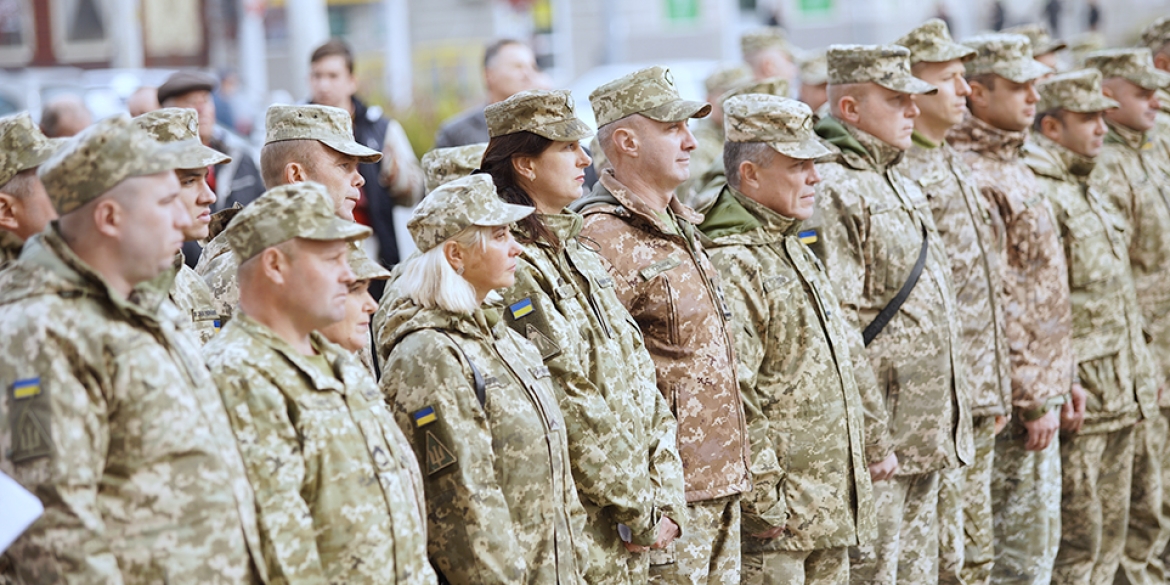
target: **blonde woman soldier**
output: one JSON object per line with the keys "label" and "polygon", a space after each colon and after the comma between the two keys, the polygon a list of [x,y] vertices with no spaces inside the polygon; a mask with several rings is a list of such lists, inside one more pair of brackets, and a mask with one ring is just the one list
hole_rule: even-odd
{"label": "blonde woman soldier", "polygon": [[640,332],[618,298],[604,259],[579,236],[583,223],[581,216],[564,208],[582,195],[584,171],[591,161],[578,142],[592,133],[576,116],[569,91],[532,90],[487,107],[485,113],[491,138],[480,167],[491,175],[500,197],[507,203],[534,206],[538,211],[517,222],[511,231],[522,247],[514,286],[504,291],[504,321],[538,348],[555,382],[565,419],[574,480],[589,518],[586,529],[593,546],[584,575],[590,584],[646,583],[649,567],[648,549],[666,549],[679,533],[685,509],[684,480],[676,443],[676,422],[656,384],[653,364]]}
{"label": "blonde woman soldier", "polygon": [[514,241],[509,226],[533,213],[533,208],[501,203],[489,175],[478,174],[448,183],[430,193],[407,224],[420,253],[404,263],[395,285],[397,297],[375,315],[378,351],[383,366],[382,389],[422,463],[429,525],[428,551],[433,562],[451,584],[579,584],[586,550],[582,534],[585,517],[571,477],[565,427],[550,375],[537,350],[500,320],[497,310],[483,307],[490,292],[513,286],[521,247]]}

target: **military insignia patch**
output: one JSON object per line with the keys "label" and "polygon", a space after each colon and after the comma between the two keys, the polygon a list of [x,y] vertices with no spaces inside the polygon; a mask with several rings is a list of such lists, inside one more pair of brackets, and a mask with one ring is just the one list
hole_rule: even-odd
{"label": "military insignia patch", "polygon": [[818,234],[817,230],[813,229],[799,232],[798,237],[803,244],[810,245],[818,241]]}
{"label": "military insignia patch", "polygon": [[48,389],[42,386],[39,377],[16,380],[9,389],[10,397],[9,420],[11,451],[10,460],[14,463],[51,455],[53,449],[51,434],[51,405],[49,400]]}
{"label": "military insignia patch", "polygon": [[433,407],[428,406],[412,414],[416,427],[421,427],[436,421],[437,420],[437,416]]}
{"label": "military insignia patch", "polygon": [[451,450],[440,441],[433,432],[426,431],[425,436],[426,459],[427,471],[428,475],[432,475],[456,463],[457,459]]}
{"label": "military insignia patch", "polygon": [[536,347],[541,354],[543,360],[548,360],[560,354],[562,349],[552,338],[549,325],[539,302],[531,297],[527,297],[510,305],[506,314],[509,327],[524,337]]}
{"label": "military insignia patch", "polygon": [[535,309],[530,298],[526,298],[508,307],[514,319],[519,319],[532,313]]}
{"label": "military insignia patch", "polygon": [[550,357],[558,353],[561,349],[550,338],[538,329],[533,324],[529,323],[525,329],[525,338],[533,344],[537,348],[541,355]]}
{"label": "military insignia patch", "polygon": [[221,324],[221,320],[217,319],[213,321],[213,326],[217,334],[220,330],[222,325]]}

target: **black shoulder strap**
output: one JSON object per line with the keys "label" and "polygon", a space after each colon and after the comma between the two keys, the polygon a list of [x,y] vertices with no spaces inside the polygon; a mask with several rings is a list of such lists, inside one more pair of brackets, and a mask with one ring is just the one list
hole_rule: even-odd
{"label": "black shoulder strap", "polygon": [[472,371],[476,397],[482,408],[485,408],[486,400],[486,386],[485,381],[480,371],[463,349],[461,345],[445,330],[437,330],[441,332],[457,347]]}
{"label": "black shoulder strap", "polygon": [[923,270],[928,252],[929,236],[925,223],[922,227],[923,240],[919,255],[910,274],[899,291],[879,313],[875,318],[863,331],[863,339],[865,346],[869,345],[882,331],[908,298],[919,280]]}

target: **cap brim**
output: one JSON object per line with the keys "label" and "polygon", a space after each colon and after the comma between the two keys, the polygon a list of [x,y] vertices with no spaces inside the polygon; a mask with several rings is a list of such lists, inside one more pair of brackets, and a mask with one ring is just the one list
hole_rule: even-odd
{"label": "cap brim", "polygon": [[910,75],[900,75],[889,79],[873,80],[877,85],[893,91],[906,94],[921,95],[932,95],[938,93],[938,88],[922,80]]}
{"label": "cap brim", "polygon": [[131,168],[126,174],[125,178],[140,176],[145,176],[163,172],[186,168],[194,168],[181,166],[184,162],[183,156],[185,145],[181,143],[160,144],[158,148],[150,152],[140,154],[141,164]]}
{"label": "cap brim", "polygon": [[1015,83],[1023,83],[1034,80],[1054,72],[1051,68],[1033,59],[1026,59],[1015,61],[998,63],[993,66],[992,71],[996,74]]}
{"label": "cap brim", "polygon": [[810,138],[805,140],[797,142],[768,142],[769,146],[781,154],[785,155],[792,158],[802,160],[808,160],[817,159],[832,154],[832,151],[823,145],[819,139],[814,138]]}
{"label": "cap brim", "polygon": [[1053,53],[1068,48],[1067,43],[1060,41],[1050,43],[1033,51],[1034,57],[1037,57]]}
{"label": "cap brim", "polygon": [[353,242],[363,240],[373,234],[371,229],[355,222],[336,217],[332,217],[328,223],[307,232],[296,234],[299,238],[318,241],[342,241]]}
{"label": "cap brim", "polygon": [[943,63],[956,60],[965,62],[977,56],[975,50],[957,43],[952,43],[920,56],[917,53],[911,56],[911,63],[927,62],[930,63]]}
{"label": "cap brim", "polygon": [[1153,90],[1165,88],[1170,85],[1170,74],[1160,70],[1150,67],[1142,75],[1136,76],[1127,79],[1146,90]]}
{"label": "cap brim", "polygon": [[593,135],[594,133],[586,123],[574,117],[572,118],[551,124],[545,125],[533,130],[534,133],[550,140],[563,142],[578,141]]}
{"label": "cap brim", "polygon": [[180,163],[179,169],[193,169],[216,165],[229,162],[232,158],[218,151],[203,145],[197,138],[192,140],[179,142],[186,147],[179,153]]}
{"label": "cap brim", "polygon": [[499,201],[500,208],[498,210],[498,214],[494,212],[490,214],[493,218],[492,221],[473,221],[472,224],[481,227],[497,227],[510,225],[530,215],[535,212],[535,208],[526,206],[511,204]]}
{"label": "cap brim", "polygon": [[383,156],[381,152],[371,149],[351,140],[343,140],[317,139],[322,143],[336,151],[357,158],[362,162],[369,163],[375,163],[380,161]]}
{"label": "cap brim", "polygon": [[1075,113],[1087,113],[1100,112],[1112,109],[1119,108],[1120,104],[1114,100],[1103,95],[1095,95],[1089,101],[1078,103],[1074,106],[1066,106],[1062,108]]}
{"label": "cap brim", "polygon": [[639,112],[642,115],[656,121],[669,123],[681,121],[693,118],[703,118],[709,115],[712,109],[711,104],[703,102],[684,100],[677,100]]}

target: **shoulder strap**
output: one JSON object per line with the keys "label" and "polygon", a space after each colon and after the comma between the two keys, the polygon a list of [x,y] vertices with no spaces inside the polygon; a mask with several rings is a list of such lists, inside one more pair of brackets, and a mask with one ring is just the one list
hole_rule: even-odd
{"label": "shoulder strap", "polygon": [[476,397],[481,407],[485,409],[486,399],[486,386],[485,381],[480,371],[461,346],[446,330],[437,329],[442,333],[457,347],[472,371]]}
{"label": "shoulder strap", "polygon": [[925,223],[922,227],[923,240],[919,255],[910,274],[898,292],[863,331],[863,339],[865,346],[869,345],[882,331],[908,298],[919,280],[923,270],[928,252],[929,236]]}

